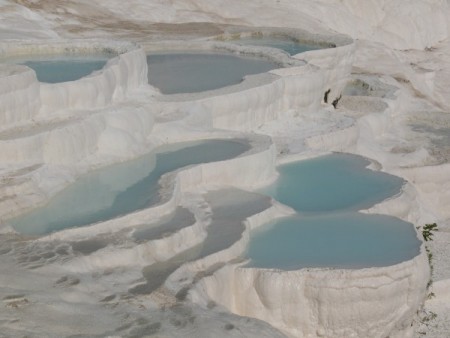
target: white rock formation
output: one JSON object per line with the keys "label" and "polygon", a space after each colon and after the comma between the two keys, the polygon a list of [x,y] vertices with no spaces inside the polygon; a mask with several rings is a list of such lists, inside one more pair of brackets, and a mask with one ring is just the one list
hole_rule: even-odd
{"label": "white rock formation", "polygon": [[[8,333],[26,332],[38,327],[38,336],[48,333],[32,320],[42,320],[37,309],[50,298],[63,312],[87,322],[83,310],[101,313],[100,331],[83,331],[87,334],[104,334],[113,321],[94,296],[118,294],[140,281],[142,266],[169,259],[202,241],[210,216],[201,195],[207,190],[230,186],[250,190],[275,178],[275,166],[287,152],[298,152],[297,157],[310,157],[328,151],[347,151],[373,158],[381,169],[409,180],[402,194],[367,211],[386,213],[420,224],[437,221],[448,230],[449,174],[447,147],[435,131],[450,129],[445,113],[450,107],[448,96],[449,53],[448,0],[355,1],[265,0],[254,2],[205,0],[157,1],[81,1],[51,5],[44,1],[0,1],[0,56],[32,54],[110,51],[118,54],[100,71],[77,81],[53,85],[38,83],[34,72],[23,66],[0,65],[0,218],[4,219],[44,203],[80,175],[97,167],[139,156],[161,144],[207,138],[246,137],[240,132],[257,132],[271,136],[274,144],[267,137],[252,135],[252,150],[233,160],[190,167],[164,177],[166,197],[161,205],[87,227],[66,230],[32,241],[11,240],[16,246],[0,265],[9,275],[0,277],[0,298],[23,293],[32,300],[24,313],[6,313]],[[290,272],[250,269],[231,263],[217,270],[216,265],[232,260],[244,252],[251,228],[292,211],[276,204],[248,220],[242,238],[228,249],[179,267],[164,286],[171,292],[195,282],[198,274],[205,273],[188,297],[204,307],[213,301],[236,314],[259,318],[293,337],[406,337],[414,335],[416,314],[425,299],[429,272],[424,246],[415,259],[391,267],[356,270],[303,270]],[[233,35],[280,31],[294,37],[305,36],[295,29],[307,30],[312,38],[337,32],[357,40],[336,36],[337,47],[302,53],[289,60],[295,67],[275,70],[263,76],[249,77],[239,85],[196,95],[162,96],[147,83],[147,67],[144,50],[133,44],[95,40],[64,40],[69,37],[101,37],[139,41],[147,50],[155,46],[205,46],[209,49],[230,49],[231,41],[188,41],[183,34],[202,36],[193,27],[205,27],[221,32],[221,40]],[[166,216],[180,205],[188,205],[197,223],[163,239],[130,247],[111,244],[84,257],[41,258],[39,249],[54,241],[64,244],[109,235],[118,236],[141,224]],[[347,97],[334,110],[329,103],[339,97],[353,72],[373,77],[397,90],[368,98]],[[429,305],[445,319],[450,311],[442,300],[448,299],[450,275],[446,263],[445,241],[436,235],[438,281],[433,289],[437,296]],[[176,301],[160,290],[156,300],[136,299],[127,304],[118,299],[119,313],[136,315],[132,306],[154,307]],[[75,273],[81,284],[63,292],[44,289],[55,282],[49,278]],[[46,262],[34,270],[14,272],[12,260],[20,256],[31,260],[37,257]],[[55,329],[42,325],[59,337],[73,332],[73,325],[60,318],[62,324]],[[286,57],[263,48],[255,48],[254,52],[286,61]],[[178,42],[146,41],[155,32]],[[29,274],[35,274],[38,286],[29,286]],[[28,304],[20,297],[15,298],[16,307]],[[426,129],[419,138],[416,124]],[[9,247],[10,240],[5,237],[0,246]],[[329,89],[327,105],[323,98]],[[2,233],[11,230],[4,224]],[[49,313],[59,313],[46,306]]]}
{"label": "white rock formation", "polygon": [[[227,266],[213,275],[202,280],[198,288],[207,294],[208,298],[224,306],[234,313],[267,321],[292,337],[387,337],[411,337],[414,329],[411,325],[411,320],[422,303],[426,284],[429,278],[428,263],[425,253],[412,260],[392,267],[355,270],[320,270],[278,271]],[[192,300],[201,302],[204,297],[194,294]]]}

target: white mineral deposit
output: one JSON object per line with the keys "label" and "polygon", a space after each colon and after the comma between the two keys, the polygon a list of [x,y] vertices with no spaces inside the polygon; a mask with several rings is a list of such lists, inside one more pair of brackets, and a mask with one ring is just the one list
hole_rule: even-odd
{"label": "white mineral deposit", "polygon": [[[450,0],[254,0],[100,1],[0,0],[0,337],[399,337],[450,338]],[[373,205],[354,208],[354,214],[395,216],[414,232],[413,257],[396,264],[355,266],[339,265],[293,269],[253,267],[247,251],[256,234],[278,225],[277,221],[297,216],[300,227],[307,217],[321,216],[334,223],[332,214],[301,211],[266,195],[264,188],[280,179],[280,165],[311,159],[333,152],[355,154],[367,159],[371,170],[398,176],[404,180],[399,192]],[[57,80],[100,58],[105,63],[70,80]],[[339,229],[333,245],[341,239],[359,241],[359,236]],[[284,245],[274,239],[267,247],[268,258]],[[428,239],[425,225],[437,223],[437,229]],[[352,194],[352,185],[363,184],[355,178],[344,194]],[[316,187],[326,194],[332,186]],[[39,80],[42,72],[53,80]],[[198,83],[212,86],[196,90]],[[328,248],[311,246],[311,252]]]}

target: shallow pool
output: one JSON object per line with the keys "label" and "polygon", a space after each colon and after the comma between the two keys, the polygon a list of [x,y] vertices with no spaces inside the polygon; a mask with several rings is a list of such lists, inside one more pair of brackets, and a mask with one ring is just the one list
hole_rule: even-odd
{"label": "shallow pool", "polygon": [[301,213],[315,212],[328,212],[336,210],[358,210],[369,207],[400,192],[404,182],[401,178],[381,172],[377,172],[366,168],[370,162],[362,157],[346,154],[333,154],[310,159],[281,165],[278,169],[280,176],[275,183],[261,190],[262,192],[271,196],[282,203],[290,206]]}
{"label": "shallow pool", "polygon": [[27,234],[40,235],[68,228],[81,226],[106,220],[154,205],[161,201],[159,181],[161,175],[188,165],[218,161],[233,158],[247,151],[250,147],[246,140],[208,140],[208,141],[185,143],[162,147],[156,151],[137,159],[113,165],[94,171],[83,176],[74,183],[52,198],[47,205],[8,221],[18,232]]}
{"label": "shallow pool", "polygon": [[251,259],[250,267],[271,268],[290,270],[318,267],[343,268],[357,268],[387,266],[395,264],[411,259],[419,254],[420,243],[412,225],[393,217],[382,215],[369,215],[353,212],[340,214],[326,214],[309,217],[298,216],[290,218],[285,218],[264,226],[253,234],[248,250],[248,255]]}
{"label": "shallow pool", "polygon": [[112,56],[94,55],[79,56],[75,55],[73,56],[36,56],[21,60],[17,60],[17,63],[25,65],[31,68],[36,72],[37,78],[40,82],[49,83],[58,83],[77,80],[94,72],[103,68],[108,60]]}
{"label": "shallow pool", "polygon": [[209,53],[162,53],[149,54],[147,57],[149,83],[157,88],[164,94],[193,93],[216,89],[240,83],[246,75],[262,73],[279,67],[274,63],[263,59],[239,56],[229,54]]}
{"label": "shallow pool", "polygon": [[303,52],[325,48],[326,47],[312,44],[302,43],[291,39],[280,37],[262,37],[258,38],[252,37],[244,38],[230,41],[243,45],[249,45],[269,47],[276,48],[284,51],[291,55],[295,55]]}
{"label": "shallow pool", "polygon": [[293,162],[279,167],[280,175],[276,182],[262,191],[299,212],[296,216],[278,220],[264,226],[251,234],[247,255],[250,259],[249,267],[272,268],[290,270],[310,267],[353,268],[387,266],[411,259],[419,254],[420,244],[413,225],[390,216],[361,214],[357,211],[374,205],[400,192],[404,181],[397,177],[365,168],[370,162],[362,157],[346,154],[333,154],[308,160]]}

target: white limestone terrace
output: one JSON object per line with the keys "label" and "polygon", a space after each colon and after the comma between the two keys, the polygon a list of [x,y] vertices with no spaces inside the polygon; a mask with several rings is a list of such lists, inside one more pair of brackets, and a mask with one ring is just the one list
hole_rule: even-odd
{"label": "white limestone terrace", "polygon": [[[49,1],[2,1],[1,37],[18,39],[9,45],[20,45],[30,34],[49,47],[55,37],[122,37],[144,43],[149,32],[161,40],[166,36],[178,40],[189,34],[201,37],[200,31],[206,26],[206,35],[224,34],[229,25],[265,26],[298,28],[330,34],[330,30],[348,34],[359,40],[347,46],[305,53],[296,57],[307,61],[307,65],[274,71],[269,80],[256,79],[247,87],[210,93],[200,97],[165,98],[147,85],[145,53],[137,48],[133,54],[132,68],[127,68],[127,52],[116,60],[121,78],[117,95],[100,91],[100,100],[70,101],[72,87],[57,101],[50,100],[31,72],[21,67],[2,67],[2,98],[10,125],[2,130],[2,168],[1,209],[3,218],[42,203],[82,173],[99,166],[135,157],[161,144],[185,140],[220,137],[239,137],[243,134],[212,129],[220,128],[271,135],[277,149],[262,138],[253,155],[238,158],[225,167],[212,165],[210,173],[228,174],[227,183],[247,190],[274,176],[275,164],[286,156],[309,157],[335,150],[355,153],[374,159],[379,169],[402,176],[409,182],[401,196],[381,204],[368,211],[391,214],[419,225],[437,221],[441,230],[430,245],[434,254],[433,289],[436,296],[426,302],[426,308],[439,314],[432,325],[409,325],[422,319],[413,315],[424,298],[428,272],[424,250],[414,260],[391,267],[353,271],[301,271],[293,273],[303,291],[299,292],[291,282],[289,273],[248,271],[230,263],[222,268],[215,265],[236,257],[245,245],[246,234],[231,249],[182,266],[169,279],[165,286],[148,296],[126,298],[125,288],[142,282],[141,266],[152,259],[166,259],[178,254],[163,242],[150,244],[166,250],[160,258],[145,245],[135,251],[148,250],[144,260],[106,260],[112,252],[133,252],[126,241],[115,248],[114,242],[86,257],[74,257],[58,253],[71,248],[67,241],[88,240],[90,234],[64,236],[64,231],[55,235],[56,241],[25,241],[13,234],[2,234],[2,274],[0,288],[4,305],[1,326],[5,335],[27,334],[61,336],[73,334],[129,336],[159,332],[168,336],[201,336],[213,332],[215,336],[282,336],[260,321],[243,322],[216,307],[209,310],[208,323],[192,324],[170,313],[159,325],[147,319],[163,316],[156,308],[178,304],[172,293],[192,282],[196,289],[187,297],[210,309],[214,301],[234,312],[259,318],[293,336],[414,336],[425,330],[430,337],[443,337],[448,330],[450,272],[448,268],[448,144],[441,139],[447,129],[449,53],[446,1],[368,1],[363,4],[352,1],[265,1],[244,3],[231,0],[225,8],[220,1],[193,0],[173,1],[169,6],[136,0],[127,3],[127,11],[121,1],[79,1],[56,5]],[[170,209],[160,212],[158,218],[181,204],[195,214],[196,224],[172,235],[168,243],[188,244],[183,235],[199,241],[208,225],[210,207],[203,196],[203,189],[220,188],[219,175],[204,174],[202,165],[178,173],[180,196]],[[323,101],[325,91],[331,89],[333,99],[356,78],[361,78],[374,90],[350,97],[344,96],[335,110]],[[290,213],[284,207],[276,206],[248,220],[246,231],[267,219]],[[296,313],[303,313],[305,300],[311,300],[314,321],[305,323]],[[356,302],[362,311],[356,326],[349,310]],[[226,281],[231,294],[242,298],[226,297],[216,291]],[[258,297],[232,285],[258,287]],[[87,323],[84,332],[65,316]],[[266,169],[260,177],[253,177],[250,172],[262,166]],[[204,310],[192,306],[188,312],[206,316]],[[132,78],[135,73],[133,83],[123,91],[122,81]],[[43,265],[30,270],[34,258],[42,260]],[[242,181],[237,174],[248,165],[249,169]],[[385,87],[397,88],[388,95],[381,93]],[[10,89],[16,75],[18,87]],[[253,306],[243,306],[246,296]],[[283,291],[289,284],[296,292]],[[90,84],[96,77],[81,79]],[[92,325],[92,313],[96,314],[96,325]],[[102,230],[92,235],[108,236]],[[25,92],[30,102],[20,99]],[[298,296],[297,302],[291,302],[293,294]],[[9,29],[16,24],[24,29]],[[203,187],[198,182],[214,183]],[[100,13],[92,20],[92,13]]]}
{"label": "white limestone terrace", "polygon": [[[42,55],[101,54],[108,54],[112,57],[102,71],[98,71],[93,74],[78,81],[59,84],[52,84],[38,83],[33,71],[26,67],[2,65],[2,72],[6,72],[2,78],[2,121],[2,131],[33,121],[52,117],[61,110],[80,109],[93,109],[107,106],[116,101],[123,100],[128,91],[139,87],[146,83],[145,64],[142,60],[142,51],[135,45],[131,43],[100,41],[63,42],[57,41],[47,43],[28,41],[9,41],[3,41],[0,48],[0,58],[4,59],[34,55]],[[12,90],[6,84],[15,82],[15,95],[10,95]],[[18,95],[27,95],[29,99],[19,103]],[[19,107],[14,105],[23,104],[29,106]],[[16,108],[20,113],[13,113]]]}

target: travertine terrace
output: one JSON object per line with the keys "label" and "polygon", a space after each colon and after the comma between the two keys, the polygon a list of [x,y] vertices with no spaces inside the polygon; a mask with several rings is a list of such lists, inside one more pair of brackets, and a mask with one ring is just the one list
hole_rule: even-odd
{"label": "travertine terrace", "polygon": [[[147,336],[182,337],[421,337],[446,337],[450,331],[449,206],[450,164],[449,27],[450,5],[446,0],[352,1],[272,0],[250,1],[183,0],[177,1],[92,1],[0,0],[0,91],[0,336],[61,337]],[[390,267],[358,269],[307,269],[287,271],[244,268],[242,257],[253,229],[273,219],[293,214],[293,210],[253,191],[276,178],[276,164],[334,151],[358,154],[371,159],[372,167],[406,179],[402,193],[363,212],[392,215],[419,226],[436,222],[440,230],[427,245],[433,256],[431,272],[424,243],[416,258]],[[234,159],[191,166],[163,175],[160,204],[109,220],[36,237],[17,234],[7,220],[44,204],[83,174],[104,166],[133,159],[170,143],[210,139],[245,139],[250,149]],[[281,67],[267,73],[249,76],[237,85],[195,94],[164,95],[148,83],[146,53],[164,50],[216,51],[267,58]],[[107,53],[113,55],[104,68],[76,81],[56,84],[39,83],[32,69],[5,61],[26,55],[64,55]],[[235,44],[239,38],[253,36],[286,37],[327,47],[290,56],[274,48]],[[213,235],[219,224],[234,230],[231,242],[218,248]],[[136,241],[135,232],[150,223],[162,232],[149,241]],[[162,227],[171,222],[179,223],[168,232]],[[234,212],[232,217],[223,217],[225,206]]]}

